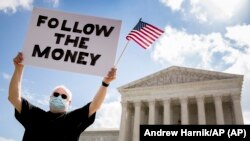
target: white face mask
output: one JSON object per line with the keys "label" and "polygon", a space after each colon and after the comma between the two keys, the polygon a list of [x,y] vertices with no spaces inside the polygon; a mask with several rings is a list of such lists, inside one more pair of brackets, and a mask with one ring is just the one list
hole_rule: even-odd
{"label": "white face mask", "polygon": [[69,105],[67,101],[67,100],[61,98],[61,96],[55,97],[52,96],[50,99],[50,103],[49,101],[50,107],[50,111],[53,112],[64,112],[68,109]]}

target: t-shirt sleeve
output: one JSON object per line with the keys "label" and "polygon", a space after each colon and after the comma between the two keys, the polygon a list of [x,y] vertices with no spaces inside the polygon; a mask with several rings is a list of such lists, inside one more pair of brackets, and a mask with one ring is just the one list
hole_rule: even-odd
{"label": "t-shirt sleeve", "polygon": [[68,118],[70,121],[70,123],[78,128],[79,128],[83,131],[94,122],[96,113],[95,113],[89,117],[88,115],[89,113],[89,109],[90,103],[86,104],[86,105],[82,107],[72,111],[68,113]]}
{"label": "t-shirt sleeve", "polygon": [[37,107],[28,102],[25,98],[22,98],[22,105],[20,114],[15,108],[15,118],[26,128],[32,121],[34,117],[34,115],[38,114],[37,113],[37,111],[41,110]]}

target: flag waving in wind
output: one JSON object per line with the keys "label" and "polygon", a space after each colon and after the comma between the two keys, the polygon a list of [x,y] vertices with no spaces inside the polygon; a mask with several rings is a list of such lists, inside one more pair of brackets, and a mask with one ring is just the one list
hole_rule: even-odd
{"label": "flag waving in wind", "polygon": [[150,24],[144,22],[140,19],[136,26],[133,29],[126,37],[127,40],[133,40],[138,44],[145,49],[147,49],[156,39],[160,37],[163,32],[164,34],[164,31]]}
{"label": "flag waving in wind", "polygon": [[145,49],[149,48],[150,45],[158,38],[164,33],[164,31],[150,24],[144,22],[140,19],[136,26],[133,29],[126,37],[127,41],[128,40],[124,48],[115,65],[116,66],[117,66],[119,62],[127,47],[130,40],[133,40],[138,44]]}

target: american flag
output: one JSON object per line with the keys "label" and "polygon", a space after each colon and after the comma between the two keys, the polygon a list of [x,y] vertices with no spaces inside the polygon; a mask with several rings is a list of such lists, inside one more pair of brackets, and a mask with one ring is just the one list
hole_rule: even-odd
{"label": "american flag", "polygon": [[127,40],[133,40],[137,43],[142,47],[145,49],[147,49],[156,39],[160,37],[163,32],[164,34],[164,31],[150,24],[144,22],[140,20],[137,24],[133,29],[126,37]]}

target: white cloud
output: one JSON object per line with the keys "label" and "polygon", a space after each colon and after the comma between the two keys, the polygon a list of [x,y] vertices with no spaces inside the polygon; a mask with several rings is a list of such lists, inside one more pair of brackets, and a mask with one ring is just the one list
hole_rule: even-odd
{"label": "white cloud", "polygon": [[196,67],[201,67],[206,69],[210,69],[223,70],[226,66],[231,64],[235,62],[240,52],[230,47],[230,43],[222,37],[221,33],[199,34],[190,34],[186,33],[185,29],[179,30],[173,28],[169,26],[165,27],[165,33],[156,44],[155,49],[152,54],[153,59],[158,62],[164,65],[171,64],[178,65],[182,65]]}
{"label": "white cloud", "polygon": [[245,111],[243,112],[244,118],[244,124],[250,124],[250,111]]}
{"label": "white cloud", "polygon": [[119,128],[120,124],[121,112],[120,95],[117,91],[117,90],[112,89],[107,93],[107,97],[106,97],[105,101],[101,107],[100,110],[97,111],[97,115],[96,119],[94,123],[91,127],[92,128]]}
{"label": "white cloud", "polygon": [[115,102],[105,103],[103,104],[101,109],[99,110],[97,114],[98,114],[94,124],[93,123],[93,128],[119,128],[120,124],[121,112],[121,106],[119,101],[117,101]]}
{"label": "white cloud", "polygon": [[[191,8],[190,12],[196,16],[196,18],[202,22],[204,22],[203,18],[213,20],[226,20],[231,19],[235,14],[239,14],[236,12],[239,12],[244,5],[245,0],[240,0],[242,1],[236,0],[229,0],[225,1],[215,0],[190,0],[190,4]],[[202,15],[204,16],[201,16]]]}
{"label": "white cloud", "polygon": [[230,72],[235,73],[245,74],[246,79],[250,79],[250,61],[249,63],[250,57],[250,25],[235,25],[237,26],[228,27],[226,28],[227,32],[226,31],[225,37],[229,38],[229,39],[234,41],[236,44],[237,45],[232,45],[235,43],[231,43],[231,46],[233,46],[240,49],[243,47],[245,48],[244,51],[240,52],[234,63],[231,67],[227,68],[226,72]]}
{"label": "white cloud", "polygon": [[18,8],[29,10],[32,8],[33,0],[1,0],[0,3],[0,11],[3,11],[5,13],[14,13],[16,12]]}
{"label": "white cloud", "polygon": [[[250,25],[235,25],[237,26],[227,27],[227,31],[224,36],[220,33],[200,34],[190,34],[186,33],[185,29],[181,30],[178,30],[169,26],[165,27],[165,32],[156,44],[154,50],[151,55],[153,59],[157,62],[159,62],[163,65],[176,65],[194,67],[207,69],[214,70],[224,71],[234,73],[244,74],[250,78],[250,61],[250,48],[249,37],[247,31],[250,31]],[[243,45],[246,48],[242,51],[241,49]]]}
{"label": "white cloud", "polygon": [[238,25],[236,26],[228,27],[226,28],[227,34],[226,32],[225,36],[232,40],[236,41],[236,43],[240,46],[246,46],[250,47],[250,25]]}
{"label": "white cloud", "polygon": [[160,0],[162,3],[169,7],[174,11],[177,11],[181,9],[181,6],[183,2],[183,0]]}
{"label": "white cloud", "polygon": [[4,73],[2,74],[4,79],[6,80],[10,80],[11,79],[11,75],[7,73]]}
{"label": "white cloud", "polygon": [[246,53],[243,53],[239,54],[239,55],[236,60],[234,64],[225,70],[227,72],[241,74],[245,74],[246,77],[249,77],[250,80],[250,61],[249,63],[250,57],[250,52]]}
{"label": "white cloud", "polygon": [[[3,11],[1,12],[8,13],[13,13],[17,12],[18,9],[30,10],[32,9],[34,0],[1,0],[0,3],[0,12]],[[61,0],[42,0],[45,2],[53,6],[53,7],[57,7],[59,5],[59,1]]]}
{"label": "white cloud", "polygon": [[12,139],[3,138],[5,137],[0,137],[0,141],[16,141]]}
{"label": "white cloud", "polygon": [[215,21],[223,21],[223,22],[236,18],[240,17],[242,13],[239,12],[246,10],[242,8],[247,4],[247,0],[229,0],[225,1],[219,0],[186,0],[184,5],[183,0],[159,0],[165,5],[175,11],[182,11],[184,15],[189,17],[191,16],[195,17],[198,21],[202,23],[207,22],[212,23]]}

